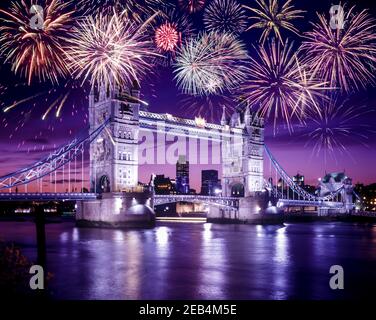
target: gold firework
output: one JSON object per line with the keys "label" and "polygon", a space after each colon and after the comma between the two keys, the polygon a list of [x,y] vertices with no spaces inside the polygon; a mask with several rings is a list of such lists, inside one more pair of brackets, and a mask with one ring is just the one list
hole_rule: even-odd
{"label": "gold firework", "polygon": [[303,18],[302,14],[306,12],[302,10],[296,10],[292,4],[291,5],[292,0],[287,0],[287,2],[281,7],[278,0],[268,0],[269,4],[266,3],[267,0],[256,0],[257,5],[258,3],[259,8],[254,8],[247,6],[243,7],[253,12],[254,16],[249,17],[250,20],[256,20],[247,30],[254,29],[264,29],[260,38],[260,41],[263,45],[272,32],[283,44],[283,41],[280,29],[285,29],[290,31],[298,35],[300,34],[296,28],[290,21],[294,20],[298,18]]}
{"label": "gold firework", "polygon": [[[66,64],[64,51],[63,47],[66,42],[67,34],[71,27],[73,11],[68,11],[67,8],[71,3],[70,1],[65,3],[59,0],[52,0],[38,6],[33,4],[33,0],[27,2],[24,0],[20,2],[12,2],[9,11],[0,9],[0,12],[3,16],[3,21],[0,27],[0,53],[6,56],[5,62],[12,62],[12,70],[17,74],[19,73],[27,78],[29,85],[35,76],[41,81],[49,80],[54,83],[57,83],[59,78],[68,74],[68,69]],[[35,8],[31,11],[35,13],[30,13],[30,8]],[[33,19],[37,24],[33,25]]]}

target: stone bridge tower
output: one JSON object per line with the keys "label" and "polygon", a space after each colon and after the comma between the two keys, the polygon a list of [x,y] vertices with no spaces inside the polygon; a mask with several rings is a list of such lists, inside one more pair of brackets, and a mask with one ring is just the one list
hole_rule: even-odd
{"label": "stone bridge tower", "polygon": [[110,123],[107,127],[90,146],[90,168],[91,190],[99,193],[118,192],[138,185],[138,147],[139,125],[139,112],[140,106],[139,102],[140,92],[140,88],[136,82],[129,88],[112,90],[108,90],[103,86],[92,90],[90,94],[89,103],[89,119],[91,132],[98,128],[105,120],[110,119]]}
{"label": "stone bridge tower", "polygon": [[263,171],[264,133],[264,120],[255,113],[252,113],[248,104],[236,110],[229,120],[226,119],[225,110],[222,116],[221,124],[224,126],[224,133],[228,133],[222,144],[222,163],[223,193],[224,196],[245,197],[250,197],[263,190]]}

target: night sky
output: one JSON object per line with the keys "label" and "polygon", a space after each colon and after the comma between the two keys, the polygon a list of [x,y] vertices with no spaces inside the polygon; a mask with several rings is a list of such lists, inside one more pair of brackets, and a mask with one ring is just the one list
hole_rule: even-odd
{"label": "night sky", "polygon": [[[30,102],[24,103],[8,113],[0,115],[0,175],[22,168],[46,156],[55,148],[65,144],[87,128],[88,101],[86,95],[89,88],[73,90],[63,110],[62,117],[57,120],[53,114],[43,121],[41,116],[49,104],[60,95],[64,88],[47,84],[36,84],[31,87],[22,84],[24,80],[12,74],[10,64],[3,64],[4,58],[2,56],[0,68],[0,93],[0,105],[1,109],[15,102],[33,95],[41,94]],[[345,171],[354,181],[367,184],[376,182],[376,172],[374,165],[376,154],[376,145],[375,136],[372,131],[376,118],[376,93],[374,87],[349,95],[343,95],[342,99],[349,98],[348,103],[358,105],[370,111],[355,121],[351,130],[364,133],[365,138],[359,139],[349,137],[341,140],[346,146],[347,152],[329,153],[326,159],[323,154],[312,154],[312,144],[307,144],[307,133],[311,130],[310,126],[295,126],[291,134],[283,124],[279,124],[274,134],[272,123],[267,124],[265,141],[274,155],[289,174],[293,175],[298,172],[305,175],[309,183],[316,184],[318,178],[329,172]],[[209,120],[218,121],[222,108],[218,106],[224,101],[222,97],[213,98],[214,108],[214,117],[210,111],[187,108],[187,105],[192,105],[195,98],[181,94],[173,78],[172,68],[158,66],[142,82],[142,98],[149,103],[149,110],[153,112],[168,113],[183,117],[192,118],[200,113]],[[295,8],[306,10],[305,19],[297,19],[294,23],[302,33],[310,29],[310,21],[317,21],[316,12],[328,13],[333,1],[326,0],[294,1]],[[144,166],[140,172],[140,179],[143,183],[148,181],[151,173],[165,174],[173,178],[175,177],[175,166]],[[241,39],[247,44],[250,54],[254,54],[253,45],[257,45],[261,30],[251,30],[241,35]],[[200,191],[201,169],[219,167],[209,166],[191,166],[191,179],[193,187]],[[356,4],[358,9],[369,8],[376,18],[376,1],[359,1],[349,1],[348,5]],[[197,30],[202,30],[202,12],[192,16]],[[282,34],[299,44],[301,39],[291,33],[283,30]],[[253,6],[255,1],[250,0],[238,2]],[[2,1],[0,6],[5,9],[11,1]],[[265,167],[266,177],[269,172],[269,166],[267,162]],[[197,98],[197,103],[201,104],[203,99]]]}

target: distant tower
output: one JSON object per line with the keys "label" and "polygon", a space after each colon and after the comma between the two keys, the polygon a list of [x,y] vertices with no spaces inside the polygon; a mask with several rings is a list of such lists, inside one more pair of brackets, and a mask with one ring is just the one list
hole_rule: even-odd
{"label": "distant tower", "polygon": [[180,155],[176,165],[176,189],[178,193],[184,194],[188,194],[190,189],[189,184],[189,163],[186,159],[186,156],[182,155]]}
{"label": "distant tower", "polygon": [[255,113],[251,112],[250,108],[248,104],[242,103],[232,116],[229,123],[229,128],[224,127],[224,131],[229,137],[225,139],[222,144],[222,156],[223,196],[247,197],[252,196],[255,192],[259,192],[263,190],[263,166],[264,132],[264,120]]}
{"label": "distant tower", "polygon": [[102,86],[91,91],[89,101],[89,112],[90,132],[96,130],[105,120],[110,119],[110,122],[105,129],[90,146],[90,168],[91,190],[101,193],[108,192],[118,192],[126,188],[133,187],[138,184],[138,147],[139,125],[139,112],[140,106],[139,102],[140,88],[138,84],[134,82],[131,88],[109,90]]}

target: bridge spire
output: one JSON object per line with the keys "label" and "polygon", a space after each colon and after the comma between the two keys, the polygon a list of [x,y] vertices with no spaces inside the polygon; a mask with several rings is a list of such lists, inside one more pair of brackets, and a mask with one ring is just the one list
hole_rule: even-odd
{"label": "bridge spire", "polygon": [[223,105],[223,110],[221,120],[221,125],[225,126],[226,125],[227,125],[226,111],[226,107],[224,106]]}

